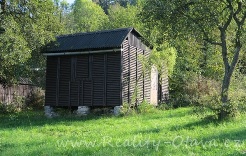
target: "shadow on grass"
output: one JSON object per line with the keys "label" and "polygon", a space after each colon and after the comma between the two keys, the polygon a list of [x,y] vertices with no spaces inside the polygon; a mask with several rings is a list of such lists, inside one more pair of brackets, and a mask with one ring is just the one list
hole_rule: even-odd
{"label": "shadow on grass", "polygon": [[244,130],[239,130],[228,132],[222,132],[219,134],[210,135],[205,137],[203,137],[200,139],[210,142],[208,141],[216,140],[216,142],[221,144],[225,150],[228,148],[233,148],[234,150],[229,154],[225,154],[223,155],[230,156],[234,156],[243,155],[245,156],[246,154],[246,129],[242,129]]}
{"label": "shadow on grass", "polygon": [[171,118],[179,118],[191,115],[195,114],[193,113],[195,112],[191,109],[186,109],[188,110],[184,109],[175,109],[165,112],[164,110],[164,112],[166,116],[166,117]]}
{"label": "shadow on grass", "polygon": [[192,109],[188,109],[182,108],[184,109],[178,109],[162,110],[158,110],[158,111],[163,113],[163,115],[152,113],[148,114],[144,114],[143,119],[146,120],[157,120],[167,118],[181,118],[187,116],[193,115],[195,114],[193,110]]}
{"label": "shadow on grass", "polygon": [[48,118],[45,116],[44,115],[43,111],[27,111],[23,112],[14,114],[10,114],[0,115],[0,130],[2,129],[21,128],[26,128],[34,126],[53,125],[62,123],[63,124],[70,124],[70,122],[82,121],[95,120],[100,119],[106,117],[112,117],[112,115],[99,115],[93,114],[85,116],[80,116],[82,117],[77,116],[74,114],[67,112],[67,114],[65,115],[61,115],[57,117],[52,118]]}
{"label": "shadow on grass", "polygon": [[[240,142],[245,144],[243,145],[246,145],[246,129],[242,129],[244,130],[240,130],[228,132],[224,132],[224,133],[222,132],[219,134],[210,135],[202,138],[205,140],[217,139],[221,141],[222,141],[226,140],[231,141],[235,143],[237,143],[238,140]],[[246,149],[246,146],[245,147]]]}
{"label": "shadow on grass", "polygon": [[170,130],[173,131],[177,131],[183,129],[189,130],[193,130],[198,127],[202,127],[206,128],[209,125],[213,124],[215,126],[219,125],[221,123],[217,120],[206,119],[202,119],[194,122],[189,122],[188,124],[180,125],[176,125],[171,127]]}

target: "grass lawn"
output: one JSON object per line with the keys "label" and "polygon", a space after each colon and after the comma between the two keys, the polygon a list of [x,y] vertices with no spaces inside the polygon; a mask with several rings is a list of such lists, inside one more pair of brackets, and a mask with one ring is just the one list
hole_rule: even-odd
{"label": "grass lawn", "polygon": [[175,110],[161,111],[159,110],[153,113],[134,115],[121,117],[109,116],[97,116],[77,117],[69,115],[51,119],[44,118],[43,112],[29,112],[0,116],[0,155],[8,156],[21,155],[41,155],[45,156],[54,155],[99,155],[112,156],[151,155],[207,155],[246,155],[246,115],[242,115],[236,119],[225,122],[210,122],[201,119],[194,114],[191,108],[180,108]]}

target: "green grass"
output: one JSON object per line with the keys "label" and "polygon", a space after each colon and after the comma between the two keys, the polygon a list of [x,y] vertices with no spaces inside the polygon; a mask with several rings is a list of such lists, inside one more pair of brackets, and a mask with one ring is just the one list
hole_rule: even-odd
{"label": "green grass", "polygon": [[242,115],[236,119],[224,122],[210,122],[201,119],[194,114],[191,108],[180,108],[180,109],[164,111],[157,111],[153,113],[135,115],[122,117],[106,116],[97,116],[77,117],[68,115],[66,116],[50,119],[45,118],[42,112],[28,112],[11,115],[0,116],[0,155],[8,156],[21,155],[104,155],[120,155],[124,156],[137,155],[161,155],[216,155],[246,155],[246,115]]}

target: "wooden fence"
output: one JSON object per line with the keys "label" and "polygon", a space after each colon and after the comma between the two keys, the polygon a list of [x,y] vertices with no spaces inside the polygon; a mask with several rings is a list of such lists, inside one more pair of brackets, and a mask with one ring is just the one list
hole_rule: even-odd
{"label": "wooden fence", "polygon": [[13,102],[14,98],[17,96],[27,97],[28,95],[37,89],[39,88],[37,87],[32,85],[22,84],[18,84],[20,85],[15,85],[8,87],[2,87],[4,86],[0,85],[0,103],[4,103],[8,104],[12,102]]}

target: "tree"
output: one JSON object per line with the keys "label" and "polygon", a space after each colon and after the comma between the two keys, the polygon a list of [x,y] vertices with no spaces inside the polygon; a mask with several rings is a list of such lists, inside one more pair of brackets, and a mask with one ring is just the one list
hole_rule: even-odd
{"label": "tree", "polygon": [[88,32],[98,30],[100,30],[104,28],[106,23],[108,23],[108,18],[100,6],[94,3],[90,0],[76,0],[74,4],[72,14],[73,12],[75,28],[74,29],[75,32]]}
{"label": "tree", "polygon": [[8,1],[2,0],[0,4],[1,4],[0,16],[0,27],[5,28],[5,33],[0,35],[0,61],[0,84],[10,84],[14,83],[18,81],[20,77],[31,78],[31,77],[35,78],[40,77],[40,73],[44,73],[44,71],[32,75],[34,69],[45,69],[45,60],[41,53],[40,53],[42,46],[54,39],[55,35],[61,33],[62,27],[59,22],[58,16],[56,16],[57,12],[56,8],[51,0],[46,1],[42,2],[38,0],[26,1],[27,0],[19,1]]}
{"label": "tree", "polygon": [[109,19],[110,22],[107,24],[107,28],[113,29],[114,28],[132,27],[134,27],[139,30],[139,29],[143,28],[141,26],[140,20],[138,16],[138,12],[142,9],[140,8],[142,7],[138,6],[127,5],[127,7],[123,7],[118,4],[115,5],[110,7],[108,11],[108,15]]}
{"label": "tree", "polygon": [[110,13],[108,11],[108,10],[110,7],[111,6],[115,5],[119,5],[123,7],[127,7],[127,5],[132,5],[137,4],[137,0],[94,0],[92,1],[100,5],[106,14]]}
{"label": "tree", "polygon": [[[168,0],[157,0],[153,1],[147,0],[145,4],[144,10],[149,10],[144,13],[146,19],[154,19],[158,22],[162,22],[160,30],[165,30],[170,38],[174,39],[179,38],[184,39],[188,37],[192,37],[198,41],[200,41],[196,43],[202,43],[206,42],[209,44],[219,47],[223,62],[224,74],[222,82],[221,93],[221,101],[225,107],[228,102],[228,93],[232,76],[238,62],[240,53],[242,51],[245,34],[245,30],[246,6],[245,0],[240,0],[234,1],[230,0],[210,1],[199,0],[195,1],[189,0],[174,0],[171,2]],[[222,110],[220,113],[224,113]]]}

